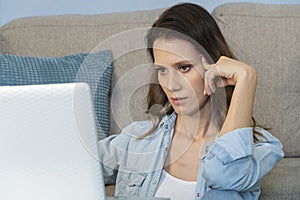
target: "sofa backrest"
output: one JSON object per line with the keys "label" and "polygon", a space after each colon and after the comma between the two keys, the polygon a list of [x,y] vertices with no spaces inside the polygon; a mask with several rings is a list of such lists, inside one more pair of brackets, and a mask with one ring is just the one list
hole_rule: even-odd
{"label": "sofa backrest", "polygon": [[[116,101],[112,102],[111,132],[116,133],[127,124],[134,120],[144,119],[146,86],[143,85],[148,77],[148,72],[141,74],[140,71],[149,61],[145,51],[144,34],[146,29],[136,29],[150,26],[162,10],[93,15],[71,15],[36,17],[31,17],[15,20],[0,28],[0,52],[7,53],[34,56],[62,56],[76,53],[93,51],[98,49],[111,48],[114,58],[114,67],[112,89],[119,88],[111,92]],[[254,115],[258,123],[272,128],[271,132],[283,142],[286,157],[300,156],[300,119],[300,86],[298,79],[300,75],[299,43],[300,21],[300,5],[270,5],[246,3],[229,3],[218,7],[212,13],[220,27],[228,43],[238,59],[251,65],[257,69],[259,79],[255,103]]]}
{"label": "sofa backrest", "polygon": [[[99,50],[108,49],[112,50],[114,59],[113,64],[112,93],[114,96],[111,108],[111,124],[110,133],[117,133],[126,125],[135,120],[145,119],[145,98],[147,86],[140,87],[140,82],[145,80],[148,74],[144,72],[134,76],[139,69],[149,62],[145,47],[145,33],[160,13],[161,9],[155,10],[107,14],[91,15],[74,15],[42,16],[28,17],[16,19],[0,28],[0,52],[5,53],[38,57],[55,57],[68,55],[85,52],[85,53]],[[117,84],[118,89],[114,90]]]}
{"label": "sofa backrest", "polygon": [[223,33],[229,45],[238,59],[255,67],[258,74],[258,84],[256,94],[254,110],[254,116],[259,124],[264,125],[271,128],[271,132],[283,142],[286,156],[300,156],[300,86],[299,82],[300,72],[300,33],[300,4],[296,5],[273,5],[238,3],[230,3],[218,7],[214,10],[213,14]]}

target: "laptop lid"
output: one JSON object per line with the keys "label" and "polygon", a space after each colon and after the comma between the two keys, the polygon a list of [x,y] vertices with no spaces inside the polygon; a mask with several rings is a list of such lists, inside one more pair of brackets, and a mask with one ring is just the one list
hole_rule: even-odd
{"label": "laptop lid", "polygon": [[8,86],[0,87],[0,199],[11,200],[105,200],[105,192],[101,167],[97,159],[98,158],[97,143],[93,105],[89,86],[84,83],[69,83],[67,84],[33,85],[31,86]]}

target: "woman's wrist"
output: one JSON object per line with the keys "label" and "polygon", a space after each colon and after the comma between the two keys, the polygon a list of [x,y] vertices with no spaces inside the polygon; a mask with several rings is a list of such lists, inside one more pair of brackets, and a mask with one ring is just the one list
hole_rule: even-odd
{"label": "woman's wrist", "polygon": [[236,85],[244,85],[249,86],[251,85],[256,87],[257,81],[257,76],[256,71],[253,67],[249,66],[247,66],[236,75],[235,80]]}

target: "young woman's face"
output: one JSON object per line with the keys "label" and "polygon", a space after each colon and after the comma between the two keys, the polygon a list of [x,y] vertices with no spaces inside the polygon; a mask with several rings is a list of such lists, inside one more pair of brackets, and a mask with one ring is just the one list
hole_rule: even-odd
{"label": "young woman's face", "polygon": [[160,38],[155,40],[153,46],[154,64],[157,71],[159,83],[167,96],[172,106],[177,114],[192,115],[200,111],[200,110],[208,101],[208,97],[203,95],[204,89],[204,83],[203,79],[204,71],[201,60],[202,55],[197,51],[194,48],[191,43],[180,39],[168,39]]}

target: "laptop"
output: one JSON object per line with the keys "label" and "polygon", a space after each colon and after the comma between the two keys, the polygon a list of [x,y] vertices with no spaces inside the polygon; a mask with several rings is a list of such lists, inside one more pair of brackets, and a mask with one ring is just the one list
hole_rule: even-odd
{"label": "laptop", "polygon": [[105,200],[105,190],[101,167],[97,159],[97,137],[95,125],[95,120],[90,89],[86,83],[67,83],[65,84],[33,85],[27,86],[6,86],[0,87],[0,199],[7,200]]}

